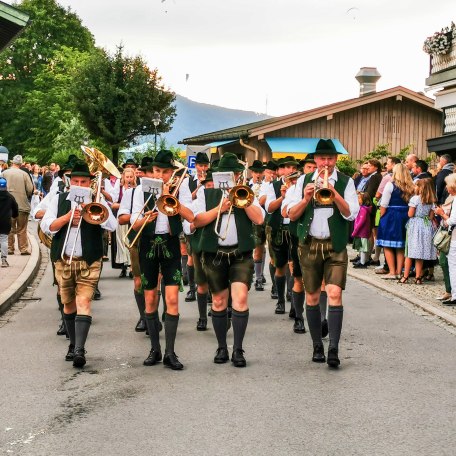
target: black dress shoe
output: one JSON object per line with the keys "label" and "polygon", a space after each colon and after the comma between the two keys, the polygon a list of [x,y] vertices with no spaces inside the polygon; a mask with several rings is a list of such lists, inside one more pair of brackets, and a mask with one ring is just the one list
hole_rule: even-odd
{"label": "black dress shoe", "polygon": [[278,299],[277,289],[276,288],[274,284],[271,289],[271,299]]}
{"label": "black dress shoe", "polygon": [[232,354],[231,361],[235,367],[245,367],[246,365],[246,360],[244,356],[244,350],[240,349],[234,349]]}
{"label": "black dress shoe", "polygon": [[184,366],[183,365],[183,364],[179,362],[177,355],[174,353],[167,354],[165,353],[163,360],[163,362],[164,366],[172,369],[173,370],[182,370]]}
{"label": "black dress shoe", "polygon": [[161,361],[162,359],[162,354],[160,351],[156,351],[153,349],[151,349],[149,354],[147,358],[143,361],[143,365],[148,366],[152,366]]}
{"label": "black dress shoe", "polygon": [[266,284],[266,282],[267,284],[266,279],[264,275],[262,275],[262,279],[261,279],[263,284]]}
{"label": "black dress shoe", "polygon": [[196,294],[194,289],[190,289],[187,293],[187,294],[185,298],[185,302],[191,302],[196,301]]}
{"label": "black dress shoe", "polygon": [[207,329],[207,320],[199,319],[197,323],[197,328],[196,326],[197,331],[206,331]]}
{"label": "black dress shoe", "polygon": [[367,263],[365,264],[363,264],[359,262],[355,263],[353,263],[353,268],[358,269],[367,269],[368,265]]}
{"label": "black dress shoe", "polygon": [[294,308],[292,306],[289,312],[289,318],[293,319],[296,318],[296,312]]}
{"label": "black dress shoe", "polygon": [[80,368],[84,366],[86,364],[86,360],[85,356],[86,352],[84,348],[82,347],[76,347],[74,350],[73,362],[73,366],[76,367]]}
{"label": "black dress shoe", "polygon": [[278,301],[276,305],[275,312],[275,314],[284,314],[285,312],[285,302],[281,301]]}
{"label": "black dress shoe", "polygon": [[369,263],[370,266],[380,266],[380,260],[370,260]]}
{"label": "black dress shoe", "polygon": [[119,277],[119,278],[123,278],[127,277],[127,274],[126,269],[122,269],[120,274]]}
{"label": "black dress shoe", "polygon": [[93,298],[95,300],[100,300],[101,298],[101,293],[97,287],[94,293]]}
{"label": "black dress shoe", "polygon": [[312,361],[314,362],[321,363],[325,362],[326,358],[325,357],[323,344],[317,343],[314,347]]}
{"label": "black dress shoe", "polygon": [[452,299],[448,300],[442,301],[442,304],[448,306],[456,306],[456,300],[453,300]]}
{"label": "black dress shoe", "polygon": [[359,255],[354,258],[349,260],[351,263],[355,263],[359,261],[360,260],[360,256]]}
{"label": "black dress shoe", "polygon": [[338,349],[336,348],[331,348],[328,350],[327,363],[330,367],[336,368],[340,365],[340,361],[338,355]]}
{"label": "black dress shoe", "polygon": [[60,336],[63,335],[67,335],[66,327],[64,321],[61,321],[61,323],[58,329],[56,334]]}
{"label": "black dress shoe", "polygon": [[128,277],[131,279],[133,279],[134,275],[133,277],[133,274],[131,270],[128,274]]}
{"label": "black dress shoe", "polygon": [[293,327],[293,331],[298,334],[302,334],[306,333],[306,331],[303,319],[297,318],[296,317],[295,322]]}
{"label": "black dress shoe", "polygon": [[328,327],[328,323],[326,319],[324,320],[323,320],[321,325],[322,327],[322,338],[325,338],[327,336],[329,331]]}
{"label": "black dress shoe", "polygon": [[218,364],[222,364],[226,363],[229,359],[229,355],[227,347],[219,347],[216,352],[216,354],[214,358],[214,363]]}
{"label": "black dress shoe", "polygon": [[255,290],[258,291],[264,291],[264,286],[261,279],[257,279],[255,282]]}
{"label": "black dress shoe", "polygon": [[135,331],[138,332],[145,332],[147,328],[145,321],[143,318],[140,318],[137,323],[135,327]]}
{"label": "black dress shoe", "polygon": [[65,357],[65,360],[68,361],[73,361],[74,357],[74,345],[70,344],[68,348],[68,351]]}

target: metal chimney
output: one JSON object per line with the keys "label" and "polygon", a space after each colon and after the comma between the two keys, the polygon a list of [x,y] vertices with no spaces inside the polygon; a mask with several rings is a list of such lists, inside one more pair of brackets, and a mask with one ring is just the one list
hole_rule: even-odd
{"label": "metal chimney", "polygon": [[375,67],[362,67],[355,77],[360,84],[360,97],[376,92],[376,82],[380,79],[381,75]]}

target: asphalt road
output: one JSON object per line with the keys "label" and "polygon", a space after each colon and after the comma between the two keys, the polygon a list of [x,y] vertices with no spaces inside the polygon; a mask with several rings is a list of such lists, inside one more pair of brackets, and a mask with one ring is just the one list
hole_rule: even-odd
{"label": "asphalt road", "polygon": [[265,292],[250,291],[251,313],[245,344],[248,368],[238,370],[229,364],[216,366],[212,361],[216,345],[213,330],[197,334],[195,327],[197,316],[196,303],[185,303],[181,294],[181,315],[176,351],[186,368],[180,372],[171,371],[161,366],[145,367],[141,364],[149,350],[148,337],[133,331],[138,316],[132,295],[132,280],[117,278],[118,272],[105,268],[101,282],[102,300],[94,303],[94,320],[86,347],[88,363],[83,370],[77,370],[64,360],[68,342],[55,335],[59,318],[49,268],[34,295],[41,301],[30,301],[0,329],[0,453],[20,455],[258,455],[454,455],[456,450],[456,339],[455,335],[374,289],[351,280],[344,295],[345,319],[340,351],[342,364],[338,371],[311,362],[310,334],[296,335],[287,316],[274,316],[274,304],[269,298],[269,283]]}

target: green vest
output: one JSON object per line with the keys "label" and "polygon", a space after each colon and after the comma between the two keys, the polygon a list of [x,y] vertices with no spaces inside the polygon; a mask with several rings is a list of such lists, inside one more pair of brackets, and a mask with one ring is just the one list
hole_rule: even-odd
{"label": "green vest", "polygon": [[[344,219],[336,205],[333,206],[333,215],[328,219],[328,223],[333,247],[334,251],[339,252],[345,249],[349,239],[349,234],[350,222]],[[298,221],[297,232],[300,243],[304,242],[309,233],[311,223],[314,216],[314,208],[312,202],[310,202],[305,209],[302,215]],[[335,184],[334,189],[341,195],[343,195],[350,178],[342,173],[337,172],[338,179]],[[305,186],[312,181],[313,173],[308,173],[305,177],[303,185],[303,194]]]}
{"label": "green vest", "polygon": [[[233,206],[230,224],[235,218],[238,241],[238,247],[240,252],[245,252],[252,251],[255,247],[255,241],[253,231],[253,226],[252,222],[247,215],[244,209],[240,209]],[[200,236],[199,251],[216,253],[219,246],[218,242],[219,240],[214,231],[215,225],[215,220],[202,228]],[[206,202],[206,211],[208,211],[219,206],[222,195],[222,191],[219,189],[205,189],[204,191]]]}
{"label": "green vest", "polygon": [[[267,225],[271,227],[273,233],[281,229],[283,222],[283,218],[281,214],[281,206],[272,213],[268,214],[269,216],[267,221]],[[277,200],[281,195],[280,189],[283,184],[282,179],[277,180],[272,183]]]}
{"label": "green vest", "polygon": [[[177,215],[168,218],[169,225],[170,231],[170,236],[179,235],[182,231],[182,224],[180,214],[175,214]],[[156,219],[150,223],[146,225],[142,232],[142,235],[149,236],[153,236],[155,233]],[[153,197],[149,202],[145,211],[151,210],[154,207],[155,201]],[[148,192],[144,192],[144,202],[152,195]]]}
{"label": "green vest", "polygon": [[[87,263],[89,265],[98,260],[103,256],[103,231],[100,225],[90,224],[82,220],[81,225],[80,236],[82,247],[82,257]],[[67,231],[69,227],[66,225],[55,234],[52,241],[50,255],[51,253],[51,259],[54,263],[61,258],[61,256]],[[68,192],[59,194],[57,217],[61,217],[71,210],[71,202],[67,200]]]}

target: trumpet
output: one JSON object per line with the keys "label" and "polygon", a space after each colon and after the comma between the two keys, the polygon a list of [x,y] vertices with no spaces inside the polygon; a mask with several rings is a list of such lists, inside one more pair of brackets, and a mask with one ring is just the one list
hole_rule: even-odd
{"label": "trumpet", "polygon": [[[177,214],[180,208],[180,203],[177,197],[177,194],[182,183],[186,176],[188,168],[178,162],[174,163],[179,167],[173,173],[168,183],[169,186],[174,188],[171,194],[162,195],[157,201],[156,204],[157,210],[169,217]],[[181,175],[177,176],[180,171]]]}
{"label": "trumpet", "polygon": [[289,187],[291,184],[293,180],[297,180],[301,175],[302,173],[299,171],[295,171],[284,177],[284,181],[287,186]]}
{"label": "trumpet", "polygon": [[[315,202],[319,205],[325,206],[332,205],[335,197],[335,194],[333,190],[329,188],[328,184],[329,176],[329,172],[328,167],[324,167],[318,174],[316,178],[315,184],[314,197]],[[320,177],[323,172],[323,182],[317,186],[317,181]]]}

